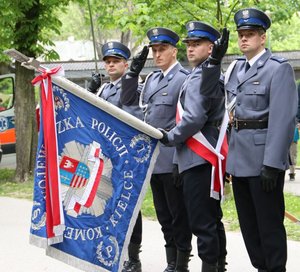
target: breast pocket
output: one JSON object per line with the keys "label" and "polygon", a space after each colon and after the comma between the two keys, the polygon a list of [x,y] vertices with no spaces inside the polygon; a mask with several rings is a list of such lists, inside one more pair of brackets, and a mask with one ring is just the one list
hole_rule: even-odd
{"label": "breast pocket", "polygon": [[241,90],[244,98],[242,102],[243,106],[247,109],[256,110],[261,110],[265,109],[268,105],[268,101],[267,94],[265,86],[247,86],[247,88],[242,88]]}
{"label": "breast pocket", "polygon": [[162,97],[157,97],[153,103],[156,106],[152,109],[155,110],[156,117],[166,117],[170,114],[175,114],[171,111],[174,111],[174,106],[175,108],[173,97],[169,96],[160,96]]}

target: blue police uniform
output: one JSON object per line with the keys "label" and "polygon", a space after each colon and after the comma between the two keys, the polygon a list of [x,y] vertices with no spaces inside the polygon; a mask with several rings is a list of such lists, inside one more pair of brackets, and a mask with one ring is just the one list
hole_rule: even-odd
{"label": "blue police uniform", "polygon": [[[254,62],[248,70],[245,69],[247,61],[245,57],[239,58],[225,77],[227,79],[224,86],[228,101],[236,106],[232,112],[233,120],[230,136],[226,170],[232,177],[233,190],[241,229],[244,240],[252,265],[260,271],[286,271],[285,265],[287,257],[286,234],[283,223],[284,217],[284,203],[283,188],[285,171],[288,167],[288,157],[289,147],[293,137],[297,107],[297,95],[293,69],[285,59],[272,55],[268,49],[264,49],[254,57]],[[266,31],[270,26],[271,22],[267,15],[261,11],[253,8],[239,10],[234,17],[238,32],[245,29]],[[217,77],[213,80],[214,75],[218,74],[219,67],[205,67],[204,76],[211,79],[203,89],[212,96],[219,96],[221,89],[216,87],[213,83],[218,83]],[[265,166],[274,168],[279,175],[274,179],[276,186],[272,191],[264,189],[262,172]]]}
{"label": "blue police uniform", "polygon": [[[142,120],[143,116],[142,110],[136,105],[127,106],[121,103],[120,99],[121,89],[121,77],[113,82],[106,83],[101,86],[96,95],[118,107],[129,113]],[[139,259],[139,255],[140,247],[142,240],[142,217],[141,212],[139,212],[132,234],[128,248],[128,254],[135,262],[130,264],[130,269],[137,272],[141,271],[141,264]],[[116,58],[125,59],[126,61],[130,58],[131,54],[130,50],[126,46],[119,42],[112,41],[106,43],[102,46],[102,50],[103,60],[104,60],[108,57],[112,57]],[[125,268],[129,266],[129,261],[124,263]],[[130,270],[124,270],[127,271],[132,271]]]}
{"label": "blue police uniform", "polygon": [[[143,115],[141,109],[137,106],[134,105],[129,107],[124,105],[120,102],[121,84],[121,77],[119,79],[113,82],[106,83],[101,86],[96,95],[118,107],[140,119],[142,119]],[[102,46],[102,50],[103,60],[104,60],[108,57],[121,58],[126,60],[126,61],[130,58],[131,54],[130,50],[126,46],[119,42],[114,41],[106,43]]]}
{"label": "blue police uniform", "polygon": [[[183,255],[188,261],[191,249],[191,239],[192,235],[188,223],[187,216],[182,194],[182,188],[175,188],[172,172],[174,168],[173,157],[174,159],[175,148],[161,145],[160,152],[155,165],[150,184],[152,189],[154,204],[158,220],[162,227],[162,231],[164,235],[168,267],[165,271],[174,271],[174,262],[183,259]],[[164,75],[163,71],[157,70],[148,75],[141,90],[136,88],[137,77],[123,76],[122,81],[122,88],[121,101],[126,105],[130,105],[139,97],[139,103],[144,112],[144,121],[154,127],[169,130],[175,126],[176,109],[180,87],[184,81],[189,72],[183,68],[179,62],[177,62],[170,66],[168,73]],[[157,27],[150,29],[147,33],[149,40],[149,47],[158,44],[169,44],[175,47],[179,39],[178,35],[172,31],[166,28]]]}
{"label": "blue police uniform", "polygon": [[[202,68],[205,61],[198,64],[192,71],[183,84],[181,90],[180,101],[184,111],[180,122],[167,134],[169,143],[176,146],[176,157],[183,182],[183,186],[184,198],[187,209],[190,224],[193,234],[197,236],[197,240],[198,254],[203,263],[202,267],[202,271],[225,271],[226,241],[224,226],[222,222],[222,211],[220,205],[220,201],[210,197],[211,173],[212,166],[203,158],[192,151],[186,144],[186,140],[198,132],[201,131],[208,141],[214,146],[216,145],[219,133],[218,127],[221,123],[224,113],[224,98],[212,98],[202,96],[200,87],[202,79]],[[219,32],[211,26],[199,21],[192,21],[187,23],[186,28],[188,32],[184,42],[207,40],[212,43],[217,40],[220,36]]]}

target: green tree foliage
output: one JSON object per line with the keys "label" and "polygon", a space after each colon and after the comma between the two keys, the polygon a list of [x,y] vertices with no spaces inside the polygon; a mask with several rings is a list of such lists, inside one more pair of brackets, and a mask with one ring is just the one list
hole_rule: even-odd
{"label": "green tree foliage", "polygon": [[[273,22],[269,35],[269,44],[273,50],[296,50],[300,48],[299,29],[300,21],[299,17],[300,5],[299,0],[212,0],[101,0],[89,0],[91,4],[93,17],[96,28],[96,35],[99,46],[108,40],[119,40],[130,46],[134,54],[138,45],[148,42],[145,35],[147,30],[153,27],[160,26],[169,27],[175,31],[182,37],[186,36],[185,24],[191,20],[202,20],[220,29],[226,26],[231,30],[229,53],[238,53],[233,15],[238,9],[248,7],[258,7],[269,14]],[[52,48],[54,39],[65,38],[71,35],[79,39],[91,39],[89,14],[86,0],[11,0],[9,1],[0,1],[1,16],[0,21],[0,61],[8,61],[7,57],[1,53],[5,49],[13,47],[31,57],[43,56],[49,59],[58,59],[58,54]],[[17,168],[21,170],[18,174],[20,180],[24,180],[27,174],[32,170],[34,154],[33,149],[35,125],[34,120],[34,111],[35,105],[33,89],[30,82],[34,75],[33,71],[27,71],[16,63],[16,110],[17,140],[20,144],[17,156]],[[71,1],[75,4],[66,8]],[[184,48],[180,43],[180,48]]]}
{"label": "green tree foliage", "polygon": [[[267,12],[273,21],[271,37],[272,47],[276,50],[294,50],[300,48],[300,40],[297,36],[298,30],[297,26],[300,21],[298,13],[300,10],[300,2],[295,0],[288,0],[284,1],[276,0],[212,0],[137,0],[111,0],[101,1],[91,0],[93,11],[97,26],[97,36],[99,40],[112,39],[118,39],[122,41],[122,34],[130,32],[131,37],[130,42],[130,47],[134,50],[136,46],[144,41],[146,31],[150,28],[157,26],[169,27],[175,31],[182,37],[186,36],[185,23],[191,20],[199,20],[207,22],[221,30],[224,26],[229,28],[231,32],[231,40],[229,53],[239,53],[236,42],[237,38],[235,31],[235,26],[233,18],[234,13],[240,8],[255,7]],[[290,42],[285,36],[292,37]],[[86,1],[82,1],[82,5],[86,5]],[[283,46],[282,40],[286,41]],[[288,26],[288,31],[284,28]]]}
{"label": "green tree foliage", "polygon": [[91,40],[91,34],[88,15],[86,7],[74,2],[70,2],[68,6],[62,9],[55,10],[56,15],[63,24],[59,29],[59,31],[56,31],[50,38],[54,41],[58,41],[67,40],[70,36],[74,36],[78,40]]}
{"label": "green tree foliage", "polygon": [[296,50],[300,50],[300,34],[299,36],[300,30],[299,32],[300,26],[300,11],[299,13],[295,13],[286,23],[278,22],[275,21],[273,25],[271,30],[269,30],[269,42],[270,48],[274,51]]}
{"label": "green tree foliage", "polygon": [[[42,0],[12,0],[10,1],[0,1],[0,9],[3,14],[0,19],[0,35],[1,41],[0,48],[1,52],[5,49],[13,47],[25,54],[34,57],[43,55],[50,59],[58,58],[57,54],[52,50],[47,50],[46,47],[50,45],[53,46],[53,42],[51,38],[54,33],[58,34],[62,24],[57,16],[55,11],[62,8],[67,5],[70,0],[48,0],[50,1]],[[0,54],[0,60],[5,59],[3,54]]]}
{"label": "green tree foliage", "polygon": [[[2,50],[10,48],[14,48],[26,55],[32,57],[43,55],[53,59],[59,57],[54,51],[46,49],[46,46],[53,45],[53,43],[49,36],[52,32],[58,33],[62,24],[57,17],[54,12],[58,8],[68,4],[68,0],[13,0],[9,1],[0,1],[0,8],[2,15],[0,18],[0,38],[1,42],[0,47],[1,51],[0,56],[1,60],[9,59],[3,55]],[[20,65],[20,63],[16,63],[16,71],[15,116],[16,138],[17,138],[16,149],[16,159],[17,163],[16,180],[21,182],[26,181],[33,171],[37,138],[35,116],[35,109],[36,105],[34,91],[31,81],[34,76],[34,71],[28,70]]]}

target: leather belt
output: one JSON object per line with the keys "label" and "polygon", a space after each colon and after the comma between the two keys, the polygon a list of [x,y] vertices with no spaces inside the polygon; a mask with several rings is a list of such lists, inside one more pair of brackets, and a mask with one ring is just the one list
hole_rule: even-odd
{"label": "leather belt", "polygon": [[236,129],[236,130],[247,129],[263,129],[268,127],[268,120],[248,120],[234,119],[232,123],[232,127]]}

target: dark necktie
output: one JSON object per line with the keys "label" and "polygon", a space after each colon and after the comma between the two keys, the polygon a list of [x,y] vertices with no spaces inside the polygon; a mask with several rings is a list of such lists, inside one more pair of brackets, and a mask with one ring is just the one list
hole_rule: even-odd
{"label": "dark necktie", "polygon": [[159,81],[157,82],[160,82],[164,77],[164,73],[163,75],[162,71],[159,77]]}
{"label": "dark necktie", "polygon": [[110,95],[110,93],[112,89],[114,86],[114,84],[112,83],[110,83],[106,85],[102,92],[99,96],[105,99],[106,101],[107,99]]}
{"label": "dark necktie", "polygon": [[246,62],[245,67],[245,73],[248,71],[251,66],[250,66],[249,62]]}

